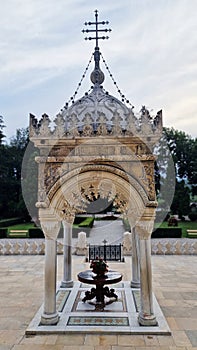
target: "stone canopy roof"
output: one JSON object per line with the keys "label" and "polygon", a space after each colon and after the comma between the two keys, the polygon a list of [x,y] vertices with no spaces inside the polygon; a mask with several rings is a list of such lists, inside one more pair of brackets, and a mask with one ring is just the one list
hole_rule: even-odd
{"label": "stone canopy roof", "polygon": [[55,139],[60,138],[93,137],[97,136],[120,137],[136,136],[146,141],[146,142],[160,138],[162,131],[162,111],[158,112],[155,117],[151,117],[149,111],[144,107],[142,106],[140,118],[137,118],[134,114],[132,108],[129,108],[123,103],[115,97],[106,93],[101,86],[94,86],[92,91],[75,102],[67,109],[63,109],[56,117],[54,121],[54,128],[51,127],[51,120],[48,115],[44,114],[40,121],[32,114],[30,116],[30,138],[33,139],[46,138],[50,137]]}
{"label": "stone canopy roof", "polygon": [[93,84],[92,91],[87,93],[76,101],[72,100],[71,106],[66,105],[56,117],[54,121],[54,128],[51,128],[51,120],[45,113],[39,122],[35,116],[30,115],[30,139],[52,138],[57,139],[62,138],[93,137],[97,136],[118,137],[129,137],[133,136],[139,138],[152,147],[160,137],[162,132],[162,113],[161,109],[153,118],[150,114],[147,108],[143,106],[140,112],[140,117],[138,118],[134,115],[133,108],[130,108],[124,103],[104,90],[102,84],[105,78],[99,64],[101,54],[98,47],[95,47],[94,57],[95,65],[94,69],[90,76],[91,81]]}

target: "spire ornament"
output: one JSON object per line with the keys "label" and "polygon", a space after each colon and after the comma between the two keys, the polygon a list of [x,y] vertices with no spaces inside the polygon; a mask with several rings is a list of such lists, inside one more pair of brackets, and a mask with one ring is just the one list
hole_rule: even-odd
{"label": "spire ornament", "polygon": [[99,63],[100,59],[100,53],[98,45],[98,41],[107,39],[110,37],[103,35],[104,36],[99,36],[100,31],[101,32],[105,32],[103,33],[111,32],[111,29],[106,29],[108,28],[103,29],[99,29],[99,25],[107,25],[110,23],[107,21],[98,21],[98,10],[95,10],[95,21],[93,22],[87,22],[83,23],[87,26],[88,25],[95,25],[95,29],[83,29],[82,32],[85,33],[95,33],[95,36],[85,37],[85,40],[96,40],[96,44],[94,54],[95,67],[93,72],[91,74],[91,78],[90,76],[92,83],[96,86],[98,86],[103,83],[104,79],[104,73],[101,71]]}

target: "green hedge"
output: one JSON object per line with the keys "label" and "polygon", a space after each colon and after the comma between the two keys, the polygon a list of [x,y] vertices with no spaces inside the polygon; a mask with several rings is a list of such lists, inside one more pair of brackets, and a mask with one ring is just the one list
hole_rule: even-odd
{"label": "green hedge", "polygon": [[[33,239],[40,238],[44,238],[44,234],[40,227],[31,227],[32,224],[27,224],[15,226],[16,225],[22,222],[22,218],[13,218],[15,219],[10,219],[2,220],[4,227],[0,227],[0,238],[31,238]],[[76,217],[75,221],[73,225],[73,237],[77,237],[79,232],[84,228],[88,236],[89,232],[92,227],[94,222],[94,218],[92,217]],[[19,231],[28,230],[28,231],[24,237],[24,233],[20,232],[13,234],[15,233],[9,234],[10,229],[11,230],[17,230]],[[61,227],[58,237],[59,238],[63,237],[63,228]],[[78,224],[75,223],[78,222]]]}
{"label": "green hedge", "polygon": [[85,218],[81,216],[76,216],[74,221],[73,225],[77,225],[77,226],[86,219],[87,218]]}
{"label": "green hedge", "polygon": [[7,228],[0,228],[0,239],[7,238]]}
{"label": "green hedge", "polygon": [[[82,231],[83,229],[86,233],[88,237],[89,236],[90,230],[93,226],[94,221],[94,217],[76,217],[74,222],[72,232],[72,236],[73,238],[77,238],[78,237],[78,233]],[[75,223],[78,222],[78,224]]]}
{"label": "green hedge", "polygon": [[30,228],[29,231],[29,238],[45,238],[43,231],[39,228],[38,228],[34,227],[36,228]]}
{"label": "green hedge", "polygon": [[79,222],[78,227],[87,227],[92,228],[93,227],[94,219],[93,217],[88,217],[80,223]]}
{"label": "green hedge", "polygon": [[28,231],[24,237],[24,234],[19,232],[15,234],[13,233],[9,233],[9,230],[12,230],[10,226],[8,230],[8,228],[0,228],[0,239],[7,238],[11,239],[13,238],[30,238],[34,239],[39,238],[44,238],[44,236],[43,231],[39,228],[35,227],[29,228],[26,230]]}
{"label": "green hedge", "polygon": [[10,226],[21,223],[23,222],[23,218],[21,217],[15,217],[17,218],[12,218],[4,219],[0,220],[0,227],[5,227]]}
{"label": "green hedge", "polygon": [[182,236],[182,229],[180,228],[157,228],[152,234],[151,238],[181,238]]}

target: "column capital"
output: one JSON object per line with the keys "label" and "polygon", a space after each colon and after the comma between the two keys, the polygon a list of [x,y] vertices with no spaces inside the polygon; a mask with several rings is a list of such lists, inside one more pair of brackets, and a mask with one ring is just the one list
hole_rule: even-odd
{"label": "column capital", "polygon": [[74,222],[75,216],[67,215],[69,216],[65,216],[62,221],[62,224],[67,227],[68,226],[72,226],[73,222]]}
{"label": "column capital", "polygon": [[61,223],[54,214],[52,210],[49,208],[43,209],[45,208],[40,208],[39,211],[39,218],[41,226],[42,229],[46,239],[52,239],[56,240],[59,232]]}
{"label": "column capital", "polygon": [[154,226],[155,214],[155,208],[151,207],[146,207],[144,212],[142,216],[138,222],[137,222],[135,227],[136,231],[139,236],[140,239],[142,239],[146,240],[150,238]]}

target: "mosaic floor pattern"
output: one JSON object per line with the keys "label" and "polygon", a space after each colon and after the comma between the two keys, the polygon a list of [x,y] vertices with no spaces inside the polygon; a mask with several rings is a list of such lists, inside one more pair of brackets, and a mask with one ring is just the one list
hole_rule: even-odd
{"label": "mosaic floor pattern", "polygon": [[73,288],[62,288],[58,287],[57,292],[57,307],[60,317],[59,321],[57,325],[49,326],[40,325],[40,319],[43,309],[42,305],[26,330],[26,335],[35,334],[53,334],[81,332],[90,333],[110,333],[145,334],[170,334],[170,330],[155,297],[154,298],[154,308],[158,323],[158,326],[150,327],[145,327],[139,326],[137,319],[140,308],[140,289],[132,289],[129,282],[125,282],[119,283],[114,287],[118,296],[118,300],[113,302],[109,299],[105,298],[106,306],[100,308],[97,306],[94,300],[83,302],[82,299],[85,295],[85,291],[89,290],[90,286],[76,282],[75,283]]}

